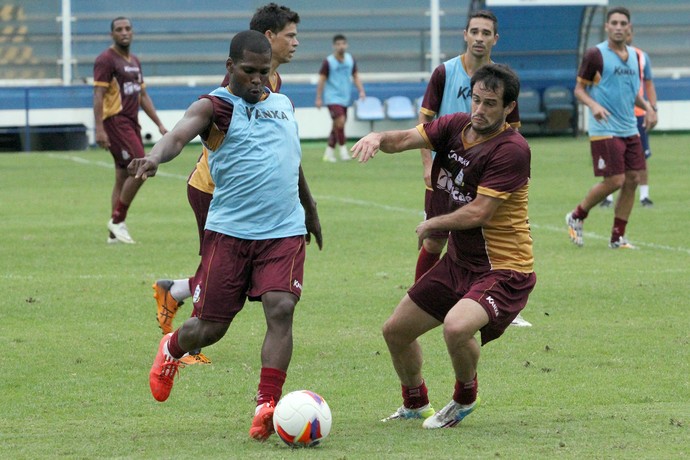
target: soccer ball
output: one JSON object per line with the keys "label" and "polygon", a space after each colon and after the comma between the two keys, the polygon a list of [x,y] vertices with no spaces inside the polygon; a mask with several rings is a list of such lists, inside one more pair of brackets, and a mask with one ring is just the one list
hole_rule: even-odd
{"label": "soccer ball", "polygon": [[330,433],[332,421],[331,411],[327,403],[320,395],[308,390],[299,390],[286,394],[276,405],[273,417],[274,428],[279,437],[288,445],[292,447],[308,447],[315,446]]}

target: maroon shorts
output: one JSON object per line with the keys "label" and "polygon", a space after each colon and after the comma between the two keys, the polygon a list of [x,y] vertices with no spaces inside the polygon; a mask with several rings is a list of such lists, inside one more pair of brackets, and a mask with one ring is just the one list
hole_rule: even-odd
{"label": "maroon shorts", "polygon": [[205,226],[210,205],[213,195],[202,191],[188,184],[187,185],[187,193],[188,201],[194,213],[196,220],[198,229],[200,245],[199,248],[199,256],[201,253],[205,231]]}
{"label": "maroon shorts", "polygon": [[640,171],[646,169],[646,163],[641,141],[639,135],[627,137],[615,137],[593,140],[590,142],[594,173],[595,177],[608,177],[616,175],[623,174],[627,171]]}
{"label": "maroon shorts", "polygon": [[194,307],[193,315],[203,320],[230,323],[238,312],[243,308],[247,298],[258,301],[264,293],[271,291],[289,292],[300,298],[302,289],[305,254],[305,237],[301,236],[264,240],[244,240],[207,230],[203,239],[201,262],[191,284]]}
{"label": "maroon shorts", "polygon": [[347,107],[339,105],[332,104],[327,106],[329,110],[331,118],[334,120],[339,117],[343,117],[347,118]]}
{"label": "maroon shorts", "polygon": [[[425,202],[424,204],[425,220],[430,218],[449,213],[448,202],[448,198],[446,194],[440,191],[434,195],[434,191],[427,188],[425,191]],[[448,231],[434,231],[429,234],[427,238],[436,239],[448,239]],[[439,199],[443,196],[443,200]]]}
{"label": "maroon shorts", "polygon": [[536,273],[523,273],[510,270],[494,270],[486,272],[472,272],[454,263],[446,254],[441,260],[412,286],[408,292],[409,296],[420,308],[439,321],[443,322],[447,314],[461,299],[466,298],[476,301],[482,306],[489,316],[489,323],[481,329],[481,340],[483,344],[500,337],[513,320],[526,305],[528,298],[536,283]]}
{"label": "maroon shorts", "polygon": [[133,158],[141,158],[145,156],[144,148],[140,133],[141,129],[137,123],[129,118],[121,115],[115,115],[104,120],[104,128],[110,143],[110,151],[118,168],[126,168]]}

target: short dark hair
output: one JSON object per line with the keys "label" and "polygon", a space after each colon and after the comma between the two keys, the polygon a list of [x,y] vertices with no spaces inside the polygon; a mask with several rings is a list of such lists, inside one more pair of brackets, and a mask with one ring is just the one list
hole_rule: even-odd
{"label": "short dark hair", "polygon": [[268,53],[270,55],[272,50],[271,45],[268,39],[265,35],[257,31],[251,30],[246,30],[236,34],[231,41],[229,52],[229,57],[236,63],[241,61],[244,57],[244,52],[247,51],[259,54],[264,54]]}
{"label": "short dark hair", "polygon": [[630,11],[626,8],[621,6],[617,6],[612,8],[607,11],[606,20],[607,23],[612,15],[615,14],[622,14],[626,16],[629,22],[631,21],[631,16]]}
{"label": "short dark hair", "polygon": [[250,22],[250,29],[264,34],[268,29],[274,33],[278,33],[284,29],[288,23],[293,23],[297,24],[301,21],[299,15],[286,6],[280,6],[272,2],[262,7],[258,8]]}
{"label": "short dark hair", "polygon": [[131,21],[129,18],[122,16],[116,18],[111,21],[111,26],[110,28],[112,33],[114,30],[114,25],[116,21],[125,20],[129,21],[131,27]]}
{"label": "short dark hair", "polygon": [[494,29],[494,35],[498,34],[498,20],[496,16],[491,11],[487,10],[479,10],[471,13],[468,17],[467,23],[465,29],[468,30],[469,28],[470,21],[475,18],[483,18],[492,21]]}
{"label": "short dark hair", "polygon": [[474,89],[475,84],[479,82],[483,83],[484,87],[489,90],[496,92],[502,85],[503,89],[503,106],[505,107],[512,102],[517,100],[520,89],[520,83],[519,78],[515,72],[507,65],[490,63],[480,67],[473,75],[471,79],[471,88]]}
{"label": "short dark hair", "polygon": [[340,40],[347,41],[346,37],[342,34],[335,34],[332,40],[333,43]]}

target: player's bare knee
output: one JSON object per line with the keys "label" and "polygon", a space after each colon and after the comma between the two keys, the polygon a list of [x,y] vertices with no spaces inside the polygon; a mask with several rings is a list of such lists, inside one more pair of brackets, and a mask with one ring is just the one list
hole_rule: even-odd
{"label": "player's bare knee", "polygon": [[409,337],[405,330],[401,328],[397,322],[393,318],[389,318],[384,324],[382,328],[382,334],[386,342],[389,347],[401,347],[409,345],[415,339],[410,337]]}
{"label": "player's bare knee", "polygon": [[276,295],[266,299],[264,303],[265,309],[264,307],[267,322],[272,323],[291,323],[293,317],[296,304],[296,300],[293,296],[289,295],[280,296]]}
{"label": "player's bare knee", "polygon": [[475,332],[467,323],[458,321],[448,323],[444,323],[443,330],[444,338],[447,344],[451,344],[460,345],[465,343],[474,336]]}
{"label": "player's bare knee", "polygon": [[622,174],[618,175],[617,175],[606,178],[606,182],[609,184],[609,188],[615,191],[623,187],[624,184],[626,180],[626,175]]}
{"label": "player's bare knee", "polygon": [[396,334],[393,326],[392,326],[390,318],[384,323],[384,324],[382,328],[382,334],[387,344],[389,344],[396,339]]}
{"label": "player's bare knee", "polygon": [[628,171],[625,175],[624,184],[627,186],[635,186],[639,185],[642,177],[640,171]]}

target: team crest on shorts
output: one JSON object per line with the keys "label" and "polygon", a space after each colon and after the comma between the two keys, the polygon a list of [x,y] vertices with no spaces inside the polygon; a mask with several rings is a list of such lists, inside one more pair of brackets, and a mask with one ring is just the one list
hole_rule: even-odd
{"label": "team crest on shorts", "polygon": [[199,299],[201,294],[201,288],[200,284],[198,284],[195,289],[193,296],[193,302],[197,303]]}
{"label": "team crest on shorts", "polygon": [[598,161],[598,166],[597,164],[598,169],[602,170],[606,168],[606,163],[602,157],[600,157]]}

